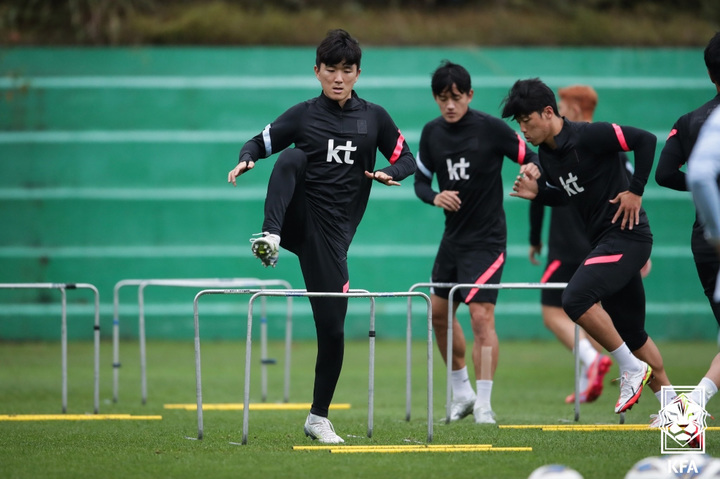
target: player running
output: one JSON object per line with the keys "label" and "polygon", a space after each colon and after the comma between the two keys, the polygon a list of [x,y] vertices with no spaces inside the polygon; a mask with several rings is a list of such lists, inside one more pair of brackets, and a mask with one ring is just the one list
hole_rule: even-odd
{"label": "player running", "polygon": [[[592,123],[571,122],[559,116],[554,93],[543,82],[536,78],[516,81],[505,99],[502,117],[516,119],[527,141],[539,147],[539,157],[545,182],[541,184],[537,165],[523,165],[514,185],[512,195],[553,205],[570,204],[577,210],[584,222],[593,249],[571,279],[562,296],[563,308],[569,317],[610,352],[621,372],[620,395],[615,407],[615,413],[621,413],[631,408],[638,400],[651,374],[660,385],[669,385],[660,352],[645,330],[645,295],[640,271],[649,258],[652,246],[652,236],[646,214],[641,205],[644,187],[652,167],[656,142],[655,136],[644,130],[602,122]],[[635,173],[629,182],[617,152],[631,150],[635,152]]]}

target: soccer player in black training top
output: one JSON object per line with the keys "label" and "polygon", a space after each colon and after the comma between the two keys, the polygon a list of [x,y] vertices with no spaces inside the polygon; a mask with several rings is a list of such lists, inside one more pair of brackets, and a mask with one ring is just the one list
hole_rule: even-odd
{"label": "soccer player in black training top", "polygon": [[[431,86],[433,95],[442,115],[427,123],[422,131],[415,178],[415,192],[423,202],[445,209],[445,229],[432,271],[432,282],[494,284],[500,282],[506,255],[506,221],[503,206],[502,168],[504,156],[520,164],[538,156],[527,148],[525,142],[502,120],[468,107],[473,95],[470,75],[462,66],[446,61],[432,75]],[[498,356],[498,339],[495,328],[494,312],[498,291],[474,288],[460,291],[453,304],[452,387],[451,421],[459,420],[473,412],[476,424],[496,424],[491,405],[491,393]],[[433,327],[440,351],[447,365],[448,288],[433,288],[432,297]],[[468,304],[474,338],[472,351],[477,391],[477,395],[471,385],[465,361],[465,338],[455,313],[461,301]],[[433,191],[431,183],[436,174],[440,192]]]}
{"label": "soccer player in black training top", "polygon": [[[562,283],[568,282],[591,249],[582,220],[571,206],[558,206],[551,210],[547,246],[547,260],[541,283],[555,282]],[[603,388],[603,380],[612,363],[609,357],[597,351],[585,332],[580,330],[578,354],[581,366],[580,383],[580,403],[592,402],[601,395]],[[599,95],[592,87],[585,85],[572,85],[558,90],[558,114],[572,121],[592,122]],[[541,293],[542,315],[544,324],[566,348],[573,351],[575,326],[562,308],[562,289],[543,289]],[[539,264],[537,257],[542,251],[541,235],[545,206],[538,201],[531,201],[529,209],[530,215],[530,239],[529,258],[532,264]],[[567,403],[575,402],[575,392],[564,398]]]}
{"label": "soccer player in black training top", "polygon": [[[238,176],[253,168],[256,161],[281,151],[273,168],[268,187],[262,233],[252,240],[252,250],[265,266],[276,266],[279,244],[297,255],[307,290],[311,292],[348,292],[347,251],[366,208],[373,179],[388,186],[395,184],[415,172],[415,160],[398,128],[384,108],[359,98],[353,89],[360,73],[361,51],[358,42],[345,31],[339,29],[331,31],[317,48],[314,70],[323,90],[319,96],[291,107],[241,148],[238,165],[228,173],[228,181],[235,185]],[[310,297],[316,327],[318,348],[312,406],[304,426],[305,435],[324,443],[344,443],[327,417],[342,365],[344,350],[344,323],[347,310],[347,298]],[[386,157],[391,165],[375,171],[377,149]]]}
{"label": "soccer player in black training top", "polygon": [[[601,122],[591,123],[571,122],[557,115],[557,105],[553,91],[538,78],[516,81],[505,99],[502,116],[516,119],[527,141],[537,146],[545,184],[541,187],[537,165],[523,165],[514,185],[512,195],[553,205],[570,204],[580,213],[593,249],[571,279],[562,296],[563,308],[570,318],[609,351],[619,367],[621,375],[620,395],[615,407],[615,413],[624,412],[637,402],[645,385],[652,375],[660,385],[669,385],[660,352],[645,330],[645,296],[640,271],[650,256],[652,245],[652,236],[646,214],[641,206],[641,196],[653,163],[656,138],[650,133],[636,128]],[[635,152],[635,171],[630,182],[618,157],[619,151]]]}
{"label": "soccer player in black training top", "polygon": [[[717,33],[709,42],[704,51],[704,59],[710,79],[715,87],[716,95],[709,101],[698,108],[680,117],[674,124],[659,158],[655,178],[659,185],[679,191],[688,191],[685,172],[679,170],[687,163],[701,128],[714,109],[720,104],[720,33]],[[703,229],[696,215],[691,237],[691,247],[698,275],[706,296],[710,303],[716,321],[720,324],[720,303],[713,299],[717,275],[720,267],[720,261],[713,246],[707,242],[703,235]]]}

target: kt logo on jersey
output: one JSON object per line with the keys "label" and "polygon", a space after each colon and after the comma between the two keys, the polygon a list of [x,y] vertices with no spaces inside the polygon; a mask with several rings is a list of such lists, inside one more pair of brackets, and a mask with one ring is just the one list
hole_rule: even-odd
{"label": "kt logo on jersey", "polygon": [[[351,165],[355,163],[351,156],[351,152],[357,151],[357,147],[352,145],[352,141],[348,140],[344,145],[335,146],[335,142],[333,139],[329,139],[327,153],[326,162],[336,162],[341,164],[343,163]],[[341,156],[341,152],[343,152],[342,159]]]}
{"label": "kt logo on jersey", "polygon": [[470,177],[466,170],[470,165],[464,158],[460,158],[460,159],[457,163],[453,163],[451,159],[446,159],[446,161],[448,172],[449,180],[468,180]]}
{"label": "kt logo on jersey", "polygon": [[561,177],[559,178],[560,182],[565,190],[569,196],[575,195],[579,193],[584,191],[584,188],[579,186],[577,183],[578,177],[569,172],[567,180],[566,180]]}

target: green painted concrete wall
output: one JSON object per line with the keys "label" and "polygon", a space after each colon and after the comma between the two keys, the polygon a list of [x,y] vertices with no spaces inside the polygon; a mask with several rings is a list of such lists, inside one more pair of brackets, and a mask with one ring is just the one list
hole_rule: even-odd
{"label": "green painted concrete wall", "polygon": [[[0,282],[88,282],[100,289],[102,337],[109,338],[113,319],[113,287],[118,281],[133,278],[221,278],[244,277],[288,280],[294,287],[303,287],[296,257],[284,251],[276,269],[265,270],[250,254],[248,238],[260,228],[265,189],[273,158],[262,162],[234,188],[226,183],[226,172],[234,166],[240,146],[291,105],[321,92],[312,70],[315,50],[306,48],[166,48],[100,49],[6,49],[0,53]],[[525,48],[394,49],[366,47],[357,92],[363,97],[386,107],[416,152],[422,125],[439,113],[429,91],[430,74],[443,58],[464,64],[474,77],[474,107],[497,115],[502,98],[515,79],[538,76],[554,88],[575,83],[592,83],[601,95],[595,119],[643,127],[658,135],[658,154],[675,119],[715,95],[698,49],[529,49]],[[421,203],[414,195],[411,180],[399,188],[374,187],[368,211],[349,253],[351,287],[379,291],[406,291],[415,283],[427,281],[443,223],[442,212]],[[696,277],[688,241],[694,212],[689,196],[660,188],[651,179],[644,201],[654,231],[653,271],[647,279],[648,329],[655,338],[714,338],[717,330]],[[60,294],[49,290],[0,290],[0,339],[55,339],[59,336]],[[192,300],[198,289],[148,288],[145,293],[148,338],[191,339],[193,332]],[[497,305],[497,326],[501,338],[550,338],[540,322],[539,291],[502,291]],[[527,261],[527,202],[508,197],[508,259],[503,280],[509,282],[538,281],[542,270]],[[236,338],[245,335],[247,297],[204,297],[199,305],[203,338]],[[93,299],[89,291],[68,292],[70,338],[92,338]],[[377,305],[378,337],[405,337],[406,299],[380,299]],[[124,288],[120,294],[120,328],[122,337],[137,338],[137,288]],[[348,337],[366,337],[368,325],[368,301],[352,299],[347,324]],[[294,337],[313,338],[314,330],[306,299],[294,300]],[[269,299],[268,321],[271,338],[283,336],[285,300]],[[413,336],[422,338],[425,330],[423,303],[414,301]],[[504,175],[507,192],[517,168],[509,160]],[[469,322],[465,310],[460,321]]]}

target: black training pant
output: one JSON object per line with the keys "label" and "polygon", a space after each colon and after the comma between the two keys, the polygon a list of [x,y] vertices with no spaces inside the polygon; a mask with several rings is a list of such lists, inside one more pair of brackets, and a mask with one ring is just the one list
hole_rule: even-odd
{"label": "black training pant", "polygon": [[[324,231],[323,223],[316,220],[317,214],[308,203],[305,196],[305,170],[307,163],[306,153],[298,149],[286,149],[279,155],[270,177],[265,205],[265,218],[262,231],[281,235],[281,245],[298,256],[306,288],[310,292],[347,292],[349,281],[347,265],[347,249],[338,248],[338,242],[329,240],[333,231]],[[312,413],[326,418],[341,371],[344,353],[344,325],[348,302],[347,298],[310,297],[316,329],[318,353],[316,358]]]}

